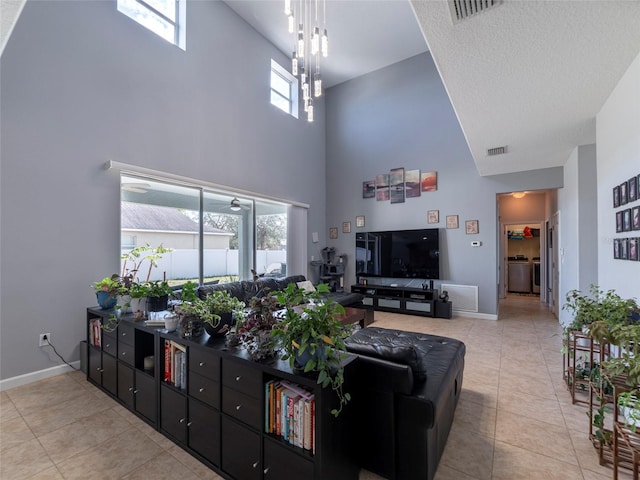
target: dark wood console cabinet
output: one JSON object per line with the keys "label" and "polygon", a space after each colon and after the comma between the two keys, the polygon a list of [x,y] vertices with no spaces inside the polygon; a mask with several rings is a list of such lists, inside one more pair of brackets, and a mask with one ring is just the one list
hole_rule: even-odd
{"label": "dark wood console cabinet", "polygon": [[[301,376],[291,371],[287,362],[277,359],[264,362],[252,362],[244,350],[226,347],[223,338],[211,338],[206,333],[198,339],[188,340],[159,328],[146,327],[142,321],[134,321],[129,315],[123,318],[115,332],[106,332],[98,326],[107,322],[111,312],[89,307],[87,311],[87,339],[89,347],[88,380],[109,394],[127,408],[209,467],[226,478],[242,480],[287,480],[291,478],[321,480],[329,478],[338,480],[358,479],[359,468],[354,462],[351,422],[351,405],[347,405],[339,417],[335,419],[330,413],[337,400],[332,390],[320,388],[313,377]],[[292,445],[265,431],[265,384],[274,379],[295,382],[314,394],[316,405],[316,447],[314,453]],[[183,352],[185,360],[180,382],[165,381],[165,373],[170,357],[165,363],[165,345],[172,343]],[[349,390],[355,359],[350,356],[345,362],[345,392]],[[153,370],[144,370],[144,357],[154,356]]]}
{"label": "dark wood console cabinet", "polygon": [[427,289],[404,287],[397,287],[373,285],[359,285],[351,285],[351,292],[358,293],[364,295],[363,304],[376,310],[417,315],[427,316],[431,317],[435,316],[435,302],[438,298],[439,293],[437,289]]}

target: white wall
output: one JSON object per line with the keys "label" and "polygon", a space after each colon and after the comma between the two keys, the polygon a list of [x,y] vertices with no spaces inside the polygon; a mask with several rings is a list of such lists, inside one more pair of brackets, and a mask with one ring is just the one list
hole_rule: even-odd
{"label": "white wall", "polygon": [[1,380],[60,364],[54,354],[37,346],[38,333],[49,332],[58,351],[69,361],[79,360],[79,341],[85,338],[86,307],[96,303],[91,283],[118,270],[120,253],[120,193],[118,173],[102,169],[109,159],[312,205],[308,219],[310,231],[325,232],[325,179],[324,104],[316,102],[316,123],[295,119],[269,104],[270,58],[286,64],[287,58],[220,1],[194,1],[187,4],[187,51],[178,49],[117,11],[115,1],[83,1],[27,2],[2,55],[0,67],[1,164],[0,195],[2,224],[0,250]]}
{"label": "white wall", "polygon": [[640,231],[616,233],[615,224],[615,212],[633,206],[640,205],[640,201],[614,209],[612,202],[612,188],[640,173],[640,53],[632,63],[596,117],[598,191],[597,211],[599,228],[598,235],[598,283],[603,290],[614,289],[625,298],[631,297],[640,298],[640,262],[613,260],[613,238],[640,237]]}

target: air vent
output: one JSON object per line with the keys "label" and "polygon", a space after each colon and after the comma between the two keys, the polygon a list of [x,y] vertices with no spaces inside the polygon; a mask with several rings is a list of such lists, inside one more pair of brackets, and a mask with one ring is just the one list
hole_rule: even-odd
{"label": "air vent", "polygon": [[503,3],[503,0],[449,0],[449,4],[452,21],[455,24],[500,5]]}
{"label": "air vent", "polygon": [[501,155],[507,153],[507,146],[500,146],[502,147],[497,147],[488,149],[487,152],[487,156],[492,156]]}

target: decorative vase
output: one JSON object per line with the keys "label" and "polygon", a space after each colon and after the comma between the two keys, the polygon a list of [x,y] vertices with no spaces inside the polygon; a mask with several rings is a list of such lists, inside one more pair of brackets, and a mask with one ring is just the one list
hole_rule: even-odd
{"label": "decorative vase", "polygon": [[320,343],[316,348],[314,353],[312,354],[309,347],[302,353],[296,353],[295,362],[294,369],[304,370],[308,362],[313,359],[319,359],[317,358],[325,359],[326,355],[323,343]]}
{"label": "decorative vase", "polygon": [[122,314],[130,313],[132,311],[131,308],[131,300],[132,300],[130,295],[118,295],[116,298],[117,303],[120,307],[121,313]]}
{"label": "decorative vase", "polygon": [[231,328],[235,323],[235,319],[232,312],[227,312],[220,315],[221,318],[219,323],[215,328],[209,322],[203,322],[205,331],[211,336],[216,337],[221,337],[225,335]]}
{"label": "decorative vase", "polygon": [[114,307],[117,303],[117,297],[111,296],[110,292],[104,291],[97,291],[96,293],[98,305],[103,309],[110,309]]}
{"label": "decorative vase", "polygon": [[196,338],[201,337],[204,332],[204,322],[195,316],[189,315],[182,318],[180,322],[180,335],[184,338]]}
{"label": "decorative vase", "polygon": [[168,295],[164,295],[159,297],[148,297],[147,302],[147,310],[151,312],[156,312],[166,310],[168,306]]}

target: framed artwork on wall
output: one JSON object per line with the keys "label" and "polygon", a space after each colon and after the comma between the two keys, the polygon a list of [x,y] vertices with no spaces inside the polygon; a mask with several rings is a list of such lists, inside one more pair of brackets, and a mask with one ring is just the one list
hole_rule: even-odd
{"label": "framed artwork on wall", "polygon": [[363,181],[362,188],[362,198],[374,198],[376,194],[375,180],[370,180],[368,181]]}
{"label": "framed artwork on wall", "polygon": [[389,174],[381,174],[376,176],[376,201],[387,201],[390,199],[389,190]]}
{"label": "framed artwork on wall", "polygon": [[477,234],[479,233],[479,229],[478,220],[469,220],[465,221],[465,226],[466,234]]}
{"label": "framed artwork on wall", "polygon": [[405,194],[407,198],[419,197],[421,193],[420,182],[420,170],[407,170],[405,173]]}
{"label": "framed artwork on wall", "polygon": [[332,239],[337,239],[338,237],[338,228],[336,227],[331,227],[329,230],[329,238]]}
{"label": "framed artwork on wall", "polygon": [[356,216],[356,226],[357,228],[361,228],[365,226],[365,216],[363,215],[358,215],[360,216]]}
{"label": "framed artwork on wall", "polygon": [[459,228],[458,221],[458,215],[450,215],[446,216],[446,228],[449,229],[455,229]]}
{"label": "framed artwork on wall", "polygon": [[619,239],[614,239],[613,244],[613,258],[615,259],[619,259],[620,257],[620,244]]}
{"label": "framed artwork on wall", "polygon": [[632,230],[640,230],[640,206],[637,206],[632,209],[631,220],[631,226]]}
{"label": "framed artwork on wall", "polygon": [[624,205],[628,203],[627,189],[628,185],[627,182],[625,182],[619,185],[620,191],[620,205]]}
{"label": "framed artwork on wall", "polygon": [[351,231],[351,222],[350,222],[347,221],[342,223],[342,232],[345,233],[350,233]]}
{"label": "framed artwork on wall", "polygon": [[619,239],[620,245],[620,259],[624,259],[624,260],[628,259],[628,239],[626,238],[622,238],[624,239]]}
{"label": "framed artwork on wall", "polygon": [[636,238],[630,238],[628,241],[629,244],[628,249],[628,259],[634,261],[638,261],[640,257],[639,247],[640,239]]}
{"label": "framed artwork on wall", "polygon": [[613,188],[613,207],[616,208],[620,205],[620,188],[621,187],[617,186]]}
{"label": "framed artwork on wall", "polygon": [[437,191],[437,172],[423,172],[421,175],[421,188],[422,192]]}
{"label": "framed artwork on wall", "polygon": [[635,176],[628,180],[628,201],[631,202],[635,201],[638,197],[638,189],[637,176],[636,178]]}
{"label": "framed artwork on wall", "polygon": [[618,211],[617,213],[616,211],[616,232],[619,233],[623,231],[623,213],[622,211]]}
{"label": "framed artwork on wall", "polygon": [[439,210],[429,210],[427,213],[427,223],[432,224],[440,223],[439,222]]}
{"label": "framed artwork on wall", "polygon": [[632,227],[631,218],[631,209],[627,209],[623,211],[623,231],[631,231],[631,225]]}
{"label": "framed artwork on wall", "polygon": [[404,180],[404,168],[397,168],[391,170],[389,176],[390,200],[392,204],[399,203],[404,203],[405,199]]}

